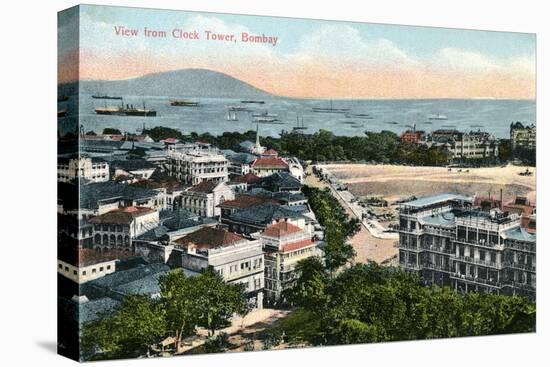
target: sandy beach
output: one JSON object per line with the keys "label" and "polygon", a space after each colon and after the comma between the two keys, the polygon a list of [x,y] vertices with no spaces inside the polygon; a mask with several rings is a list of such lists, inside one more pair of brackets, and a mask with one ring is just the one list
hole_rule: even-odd
{"label": "sandy beach", "polygon": [[532,203],[536,203],[536,169],[530,166],[528,170],[534,173],[530,176],[520,176],[519,173],[524,172],[528,167],[508,165],[504,167],[472,168],[459,170],[454,168],[450,171],[445,167],[420,167],[388,165],[350,164],[321,165],[324,170],[330,171],[343,183],[347,184],[350,191],[359,197],[380,195],[390,201],[406,198],[412,195],[419,196],[429,195],[436,192],[461,192],[466,194],[487,196],[489,192],[496,196],[502,188],[505,201],[512,200],[517,196],[527,196]]}

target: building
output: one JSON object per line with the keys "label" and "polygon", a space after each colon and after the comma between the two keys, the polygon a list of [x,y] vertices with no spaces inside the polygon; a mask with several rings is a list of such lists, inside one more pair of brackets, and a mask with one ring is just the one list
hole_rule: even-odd
{"label": "building", "polygon": [[221,152],[224,154],[228,161],[228,172],[231,177],[236,176],[248,175],[251,171],[251,165],[256,158],[253,154],[240,152],[235,152],[232,150],[222,150]]}
{"label": "building", "polygon": [[93,226],[93,246],[97,249],[103,250],[115,248],[120,248],[130,250],[132,247],[132,240],[159,225],[159,212],[151,208],[131,206],[116,209],[90,219],[90,222]]}
{"label": "building", "polygon": [[262,180],[257,176],[252,173],[248,173],[245,175],[232,177],[226,184],[231,187],[235,192],[246,192],[250,186],[256,184]]}
{"label": "building", "polygon": [[301,184],[303,184],[305,176],[305,172],[303,167],[298,158],[294,157],[290,158],[286,158],[286,161],[288,165],[290,175],[297,179]]}
{"label": "building", "polygon": [[513,295],[520,295],[536,298],[536,237],[520,226],[520,217],[515,213],[504,212],[497,208],[486,211],[472,207],[473,199],[462,195],[452,194],[440,194],[407,202],[400,205],[399,241],[399,264],[404,269],[417,274],[428,284],[447,285],[460,292],[474,291]]}
{"label": "building", "polygon": [[407,130],[401,133],[400,138],[401,142],[412,144],[417,144],[422,143],[426,136],[426,132],[421,130],[416,130],[416,124],[414,124],[412,130]]}
{"label": "building", "polygon": [[516,122],[510,124],[510,138],[511,142],[512,150],[516,150],[517,148],[536,149],[536,127],[534,124],[530,125],[524,125],[520,122]]}
{"label": "building", "polygon": [[298,262],[309,257],[322,255],[310,233],[299,227],[289,222],[284,221],[280,221],[267,227],[260,235],[261,240],[265,255],[265,295],[267,303],[272,303],[280,300],[284,302],[284,291],[291,288],[299,275],[296,270],[296,266]]}
{"label": "building", "polygon": [[303,185],[297,178],[293,176],[288,172],[278,172],[263,178],[259,181],[251,186],[262,188],[269,191],[274,192],[285,192],[300,193]]}
{"label": "building", "polygon": [[268,201],[255,205],[248,206],[242,209],[230,208],[224,207],[222,211],[221,222],[229,227],[230,231],[242,234],[250,235],[250,234],[262,231],[267,227],[282,220],[287,221],[312,234],[314,230],[314,220],[304,215],[299,211],[293,210],[289,207],[283,206],[277,203],[273,203],[272,199],[266,198]]}
{"label": "building", "polygon": [[450,159],[473,159],[498,158],[498,141],[495,136],[489,133],[480,131],[472,131],[468,133],[461,132],[457,130],[447,129],[440,129],[432,132],[426,139],[427,146],[440,146],[446,148],[450,154]]}
{"label": "building", "polygon": [[216,149],[205,143],[187,144],[181,148],[169,150],[167,157],[167,164],[169,175],[175,177],[183,183],[186,184],[196,185],[204,181],[224,182],[228,180],[228,159]]}
{"label": "building", "polygon": [[262,309],[263,301],[264,275],[264,256],[261,242],[257,240],[248,240],[241,236],[219,228],[205,227],[176,240],[173,245],[181,251],[181,267],[191,271],[198,272],[210,266],[221,275],[226,282],[233,284],[243,284],[250,303]]}
{"label": "building", "polygon": [[289,166],[285,160],[279,157],[267,156],[263,156],[255,159],[251,166],[252,173],[259,177],[266,177],[276,173],[285,172],[289,172]]}
{"label": "building", "polygon": [[124,160],[119,160],[111,162],[111,166],[114,172],[113,177],[127,176],[134,182],[140,180],[146,180],[150,178],[153,174],[157,168],[155,164],[146,160],[142,159],[128,159]]}
{"label": "building", "polygon": [[95,250],[81,248],[73,253],[77,256],[72,256],[71,251],[59,251],[58,256],[58,273],[76,283],[81,284],[103,277],[116,271],[116,265],[121,259],[125,259],[133,255],[129,252],[117,250],[112,250],[104,252],[100,252]]}
{"label": "building", "polygon": [[104,182],[109,181],[110,176],[109,173],[109,165],[105,160],[98,158],[92,158],[85,155],[81,155],[77,157],[74,156],[69,158],[59,157],[57,167],[57,176],[58,182],[70,182],[77,179],[84,179],[93,182]]}
{"label": "building", "polygon": [[181,193],[181,207],[193,213],[201,216],[210,217],[219,217],[221,213],[220,204],[227,200],[232,200],[236,197],[233,191],[225,182],[207,181],[202,181],[202,182],[189,188]]}

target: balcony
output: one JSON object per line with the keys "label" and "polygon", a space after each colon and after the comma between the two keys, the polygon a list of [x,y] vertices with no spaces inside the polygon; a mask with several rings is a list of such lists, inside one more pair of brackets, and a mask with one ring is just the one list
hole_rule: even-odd
{"label": "balcony", "polygon": [[459,280],[466,281],[473,283],[489,286],[497,288],[501,288],[503,284],[499,281],[491,279],[484,279],[476,277],[469,275],[462,274],[455,272],[451,272],[450,277],[453,279]]}
{"label": "balcony", "polygon": [[468,256],[456,256],[453,258],[457,261],[464,262],[470,264],[474,264],[482,266],[494,268],[499,270],[503,268],[503,264],[501,263],[483,260],[477,258],[473,258]]}
{"label": "balcony", "polygon": [[522,270],[534,272],[536,271],[536,265],[534,264],[529,264],[514,262],[507,261],[503,263],[504,268],[505,267]]}

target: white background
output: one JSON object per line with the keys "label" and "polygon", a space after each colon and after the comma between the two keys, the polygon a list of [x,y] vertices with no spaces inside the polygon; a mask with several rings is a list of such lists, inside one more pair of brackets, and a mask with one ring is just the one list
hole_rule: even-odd
{"label": "white background", "polygon": [[[12,0],[1,2],[0,40],[0,95],[0,198],[0,273],[0,366],[64,366],[76,363],[55,354],[56,320],[56,103],[56,12],[78,3],[71,1],[35,2]],[[135,361],[130,363],[142,366],[172,366],[184,364],[190,366],[305,366],[371,365],[442,366],[516,366],[548,365],[549,326],[550,312],[548,305],[550,291],[547,287],[549,231],[548,209],[550,205],[547,193],[549,144],[548,121],[548,73],[549,11],[545,9],[544,1],[472,1],[466,0],[444,1],[394,1],[390,0],[370,1],[341,0],[328,2],[312,1],[256,1],[234,0],[221,2],[213,0],[145,1],[113,1],[94,3],[219,12],[373,22],[527,32],[537,33],[538,91],[537,101],[538,159],[538,268],[537,273],[538,299],[537,333],[531,335],[466,338],[450,340],[407,342],[280,351],[186,357]],[[94,363],[98,366],[126,366],[128,361]]]}

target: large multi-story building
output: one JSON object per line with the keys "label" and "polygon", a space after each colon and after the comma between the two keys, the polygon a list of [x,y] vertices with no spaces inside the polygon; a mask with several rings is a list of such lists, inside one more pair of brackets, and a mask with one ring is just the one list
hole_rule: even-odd
{"label": "large multi-story building", "polygon": [[510,138],[513,151],[514,150],[519,148],[536,149],[536,127],[534,124],[530,125],[524,125],[520,122],[516,122],[510,124]]}
{"label": "large multi-story building", "polygon": [[489,133],[480,131],[472,131],[468,133],[450,129],[440,129],[434,131],[426,137],[426,144],[429,146],[440,146],[444,147],[449,151],[451,159],[473,159],[494,158],[498,157],[499,152],[498,147],[498,141],[495,136]]}
{"label": "large multi-story building", "polygon": [[216,149],[207,144],[188,144],[179,149],[172,149],[168,151],[167,160],[167,165],[169,174],[186,184],[196,185],[204,181],[224,182],[228,180],[228,159]]}
{"label": "large multi-story building", "polygon": [[267,302],[274,302],[280,300],[285,290],[292,288],[296,280],[299,275],[296,269],[298,262],[309,257],[316,256],[321,256],[321,252],[318,248],[310,233],[303,229],[287,221],[280,221],[268,227],[260,233],[260,237],[265,253],[265,294]]}
{"label": "large multi-story building", "polygon": [[105,182],[109,180],[109,165],[105,160],[98,158],[93,158],[83,155],[65,158],[63,157],[58,157],[57,174],[58,182],[70,182],[77,179],[84,179],[93,182]]}
{"label": "large multi-story building", "polygon": [[473,199],[462,195],[450,194],[440,194],[400,204],[399,244],[399,265],[406,270],[417,273],[423,281],[429,284],[447,285],[460,292],[474,291],[514,295],[520,295],[536,298],[536,236],[520,226],[520,217],[515,213],[502,212],[498,207],[487,211],[472,207]]}
{"label": "large multi-story building", "polygon": [[206,217],[219,217],[221,213],[220,204],[227,200],[228,201],[235,199],[235,195],[232,189],[228,185],[223,182],[207,181],[203,181],[197,185],[193,186],[182,192],[181,197],[181,206],[192,213]]}
{"label": "large multi-story building", "polygon": [[175,248],[181,252],[181,261],[178,265],[190,271],[198,272],[210,266],[221,275],[226,282],[233,284],[243,284],[249,301],[260,309],[263,304],[264,272],[264,256],[261,242],[257,240],[249,240],[239,235],[220,228],[204,227],[196,231],[178,239],[173,242]]}
{"label": "large multi-story building", "polygon": [[93,226],[93,246],[97,249],[104,250],[114,248],[130,249],[132,244],[132,240],[159,225],[159,212],[153,209],[144,207],[135,207],[133,206],[116,209],[101,215],[91,218],[90,222]]}

